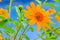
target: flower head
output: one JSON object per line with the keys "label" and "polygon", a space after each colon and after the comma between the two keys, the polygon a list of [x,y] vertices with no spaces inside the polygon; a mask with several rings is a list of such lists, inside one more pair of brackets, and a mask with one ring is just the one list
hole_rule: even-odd
{"label": "flower head", "polygon": [[0,16],[3,16],[5,18],[9,18],[9,15],[8,10],[3,10],[5,9],[0,8]]}
{"label": "flower head", "polygon": [[30,24],[31,25],[36,24],[37,26],[38,31],[40,31],[41,26],[42,27],[46,33],[46,28],[51,29],[51,27],[49,27],[47,23],[53,23],[50,19],[50,14],[57,12],[56,11],[52,9],[50,9],[46,11],[44,11],[46,10],[42,8],[39,4],[35,6],[33,2],[30,3],[31,7],[27,6],[26,5],[27,10],[23,10],[24,14],[25,12],[24,16],[28,19],[30,19],[29,25]]}

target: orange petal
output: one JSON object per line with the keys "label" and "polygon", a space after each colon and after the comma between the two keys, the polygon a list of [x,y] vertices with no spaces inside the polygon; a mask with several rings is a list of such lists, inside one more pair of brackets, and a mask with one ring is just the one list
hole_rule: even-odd
{"label": "orange petal", "polygon": [[33,2],[30,3],[30,4],[33,9],[35,6]]}
{"label": "orange petal", "polygon": [[3,10],[7,13],[8,13],[8,10]]}
{"label": "orange petal", "polygon": [[28,11],[32,11],[30,7],[28,6],[26,6],[26,7]]}
{"label": "orange petal", "polygon": [[43,29],[45,33],[46,31],[46,29],[43,25],[42,27]]}
{"label": "orange petal", "polygon": [[37,29],[39,32],[41,27],[39,26],[41,25],[40,22],[37,22]]}
{"label": "orange petal", "polygon": [[49,9],[48,12],[53,14],[56,13],[56,10],[52,9]]}
{"label": "orange petal", "polygon": [[25,10],[23,10],[24,13],[25,11],[25,13],[29,11]]}
{"label": "orange petal", "polygon": [[50,30],[51,30],[51,28],[48,24],[44,23],[43,24],[44,26]]}
{"label": "orange petal", "polygon": [[32,19],[33,17],[33,15],[31,14],[24,14],[24,16],[28,19]]}
{"label": "orange petal", "polygon": [[35,19],[31,19],[29,23],[31,25],[35,24],[36,23]]}
{"label": "orange petal", "polygon": [[9,18],[10,16],[11,15],[7,14],[6,13],[5,18]]}
{"label": "orange petal", "polygon": [[30,3],[32,11],[35,12],[36,12],[36,10],[35,6],[33,2]]}
{"label": "orange petal", "polygon": [[46,32],[46,28],[44,24],[42,22],[42,27],[44,31],[45,32]]}
{"label": "orange petal", "polygon": [[44,22],[54,24],[49,17],[50,16],[45,16],[44,20],[42,21]]}
{"label": "orange petal", "polygon": [[45,22],[49,23],[54,24],[51,20],[47,18],[47,21]]}
{"label": "orange petal", "polygon": [[37,11],[40,11],[41,7],[40,9],[40,5],[37,5],[36,8]]}
{"label": "orange petal", "polygon": [[55,19],[60,22],[60,17],[59,16],[55,16]]}

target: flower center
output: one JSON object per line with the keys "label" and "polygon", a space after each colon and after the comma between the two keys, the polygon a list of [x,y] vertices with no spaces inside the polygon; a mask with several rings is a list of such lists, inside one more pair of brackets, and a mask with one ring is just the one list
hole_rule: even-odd
{"label": "flower center", "polygon": [[38,12],[35,14],[35,17],[38,22],[39,21],[43,21],[44,17],[42,13]]}

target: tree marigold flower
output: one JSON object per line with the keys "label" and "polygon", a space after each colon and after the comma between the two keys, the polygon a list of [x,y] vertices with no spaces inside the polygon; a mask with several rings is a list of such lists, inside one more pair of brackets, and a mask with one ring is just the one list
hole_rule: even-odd
{"label": "tree marigold flower", "polygon": [[0,8],[0,16],[3,16],[5,18],[9,18],[9,15],[8,10],[3,10],[5,9]]}
{"label": "tree marigold flower", "polygon": [[51,27],[49,27],[47,23],[53,23],[50,19],[50,15],[51,13],[55,13],[55,10],[51,9],[50,9],[46,11],[44,10],[46,9],[41,8],[39,4],[35,6],[33,2],[30,3],[31,7],[27,6],[26,5],[27,10],[23,10],[24,14],[25,12],[24,16],[28,19],[30,19],[30,20],[29,24],[32,25],[36,23],[37,27],[37,29],[39,32],[41,27],[42,27],[46,33],[46,28],[51,29]]}

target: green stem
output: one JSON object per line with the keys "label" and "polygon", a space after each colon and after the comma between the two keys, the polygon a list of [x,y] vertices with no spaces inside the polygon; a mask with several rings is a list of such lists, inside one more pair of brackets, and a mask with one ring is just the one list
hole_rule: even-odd
{"label": "green stem", "polygon": [[14,38],[14,40],[16,40],[16,36],[18,35],[19,30],[17,30],[17,32]]}
{"label": "green stem", "polygon": [[19,30],[20,32],[21,25],[20,23],[19,29],[18,29],[16,34],[14,38],[14,40],[16,40],[16,35],[17,37]]}
{"label": "green stem", "polygon": [[27,26],[23,32],[22,35],[26,33],[30,26]]}
{"label": "green stem", "polygon": [[[29,28],[29,27],[30,26],[26,27],[24,31],[23,31],[21,35],[24,35],[27,31]],[[21,36],[19,39],[22,40]]]}
{"label": "green stem", "polygon": [[13,0],[10,0],[9,12],[9,15],[11,13],[12,1]]}
{"label": "green stem", "polygon": [[[10,0],[9,9],[9,14],[10,16],[12,4],[12,0]],[[14,38],[11,39],[10,37],[10,40],[13,40]],[[9,18],[10,18],[10,17],[9,16]],[[8,21],[9,23],[9,20]],[[10,27],[10,24],[9,25]]]}

